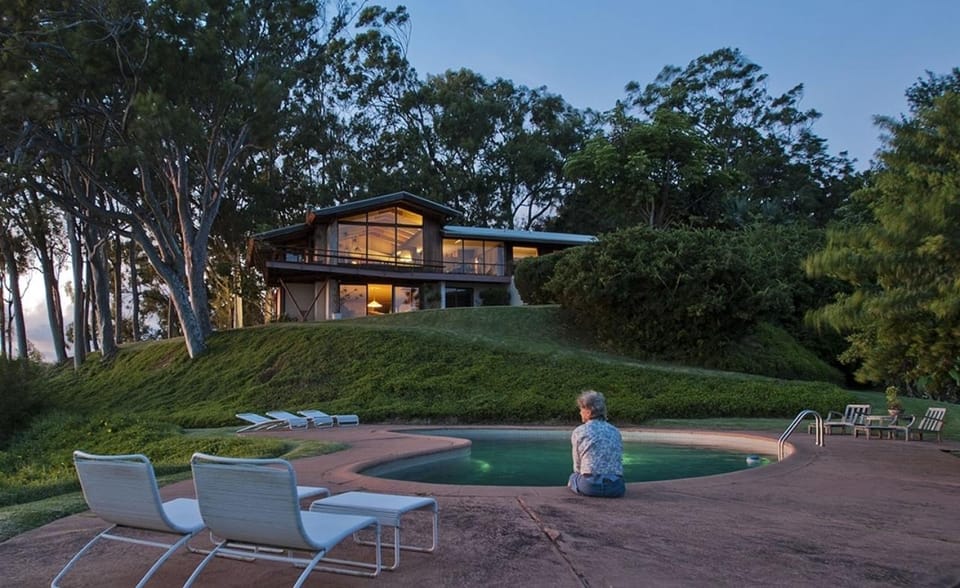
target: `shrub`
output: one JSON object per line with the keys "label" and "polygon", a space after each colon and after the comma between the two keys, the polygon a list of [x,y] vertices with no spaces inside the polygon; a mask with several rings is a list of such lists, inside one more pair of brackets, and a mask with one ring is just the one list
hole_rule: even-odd
{"label": "shrub", "polygon": [[0,428],[0,447],[15,434],[19,431],[25,429],[36,415],[46,408],[47,400],[42,391],[47,371],[41,364],[26,360],[14,360],[0,356]]}
{"label": "shrub", "polygon": [[480,291],[479,295],[483,306],[510,306],[510,295],[509,291],[502,287],[500,288],[487,288]]}
{"label": "shrub", "polygon": [[514,273],[514,279],[515,285],[523,301],[528,304],[550,304],[556,302],[553,295],[546,286],[553,276],[555,267],[558,262],[569,250],[565,250],[542,256],[526,258],[517,262]]}
{"label": "shrub", "polygon": [[581,328],[591,331],[605,349],[710,365],[724,349],[753,334],[761,320],[781,325],[792,334],[810,336],[802,327],[802,315],[837,290],[826,284],[807,280],[799,262],[822,240],[821,232],[800,227],[780,226],[760,226],[744,231],[724,231],[713,229],[654,230],[642,226],[606,235],[598,243],[569,250],[556,264],[552,278],[545,286]]}

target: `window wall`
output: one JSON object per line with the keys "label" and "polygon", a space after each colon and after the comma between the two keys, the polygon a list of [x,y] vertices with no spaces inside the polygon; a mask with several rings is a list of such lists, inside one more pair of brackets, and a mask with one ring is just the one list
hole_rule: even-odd
{"label": "window wall", "polygon": [[504,242],[494,241],[449,239],[443,239],[444,272],[452,273],[505,276],[504,263]]}
{"label": "window wall", "polygon": [[388,284],[341,284],[339,288],[339,310],[341,318],[349,318],[383,314],[414,311],[420,309],[420,288],[407,286],[396,286]]}
{"label": "window wall", "polygon": [[423,265],[423,217],[400,207],[390,207],[379,210],[343,218],[338,221],[338,254],[343,262],[354,263],[374,263]]}

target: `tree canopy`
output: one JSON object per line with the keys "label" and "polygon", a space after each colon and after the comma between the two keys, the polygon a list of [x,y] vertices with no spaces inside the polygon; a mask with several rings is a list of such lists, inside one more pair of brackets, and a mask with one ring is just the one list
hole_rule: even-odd
{"label": "tree canopy", "polygon": [[806,260],[809,274],[832,276],[848,282],[853,290],[809,315],[812,322],[847,333],[850,344],[842,359],[859,366],[857,373],[859,380],[902,385],[915,394],[956,401],[960,384],[960,239],[960,91],[960,73],[955,69],[952,75],[921,80],[907,92],[912,112],[898,119],[884,117],[878,121],[888,135],[869,186],[853,195],[862,213],[858,221],[830,230],[826,248]]}

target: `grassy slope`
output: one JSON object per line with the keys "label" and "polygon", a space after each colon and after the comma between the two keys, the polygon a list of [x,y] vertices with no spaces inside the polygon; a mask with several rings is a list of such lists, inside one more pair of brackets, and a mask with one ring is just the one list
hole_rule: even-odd
{"label": "grassy slope", "polygon": [[850,395],[827,383],[783,381],[762,377],[636,361],[596,351],[564,328],[554,307],[501,307],[431,311],[313,324],[289,323],[217,333],[210,340],[209,353],[191,362],[179,340],[127,345],[108,367],[89,360],[78,377],[67,368],[54,380],[60,403],[76,410],[137,412],[171,420],[183,426],[214,426],[235,424],[234,412],[319,407],[331,412],[357,410],[366,421],[427,420],[474,422],[574,422],[573,397],[584,388],[598,388],[609,395],[613,415],[621,422],[639,423],[651,418],[708,417],[789,417],[805,406],[823,410],[842,407]]}

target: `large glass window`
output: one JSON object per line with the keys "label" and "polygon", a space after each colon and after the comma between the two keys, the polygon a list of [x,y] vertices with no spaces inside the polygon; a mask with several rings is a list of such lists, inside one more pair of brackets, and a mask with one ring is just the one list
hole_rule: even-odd
{"label": "large glass window", "polygon": [[361,317],[366,315],[366,286],[362,285],[341,285],[339,289],[339,310],[341,318],[346,318]]}
{"label": "large glass window", "polygon": [[444,272],[452,273],[498,275],[505,275],[504,265],[505,261],[504,252],[504,243],[497,241],[463,240],[444,239],[443,244]]}
{"label": "large glass window", "polygon": [[342,260],[353,263],[406,264],[423,264],[423,216],[398,207],[390,207],[340,219],[338,234],[339,241],[338,252]]}
{"label": "large glass window", "polygon": [[341,318],[348,318],[393,313],[414,311],[420,309],[420,289],[416,287],[396,286],[388,284],[342,284],[339,289],[339,310]]}
{"label": "large glass window", "polygon": [[394,289],[393,304],[393,312],[397,313],[414,311],[420,309],[420,293],[419,288],[411,287],[405,287],[397,286]]}

